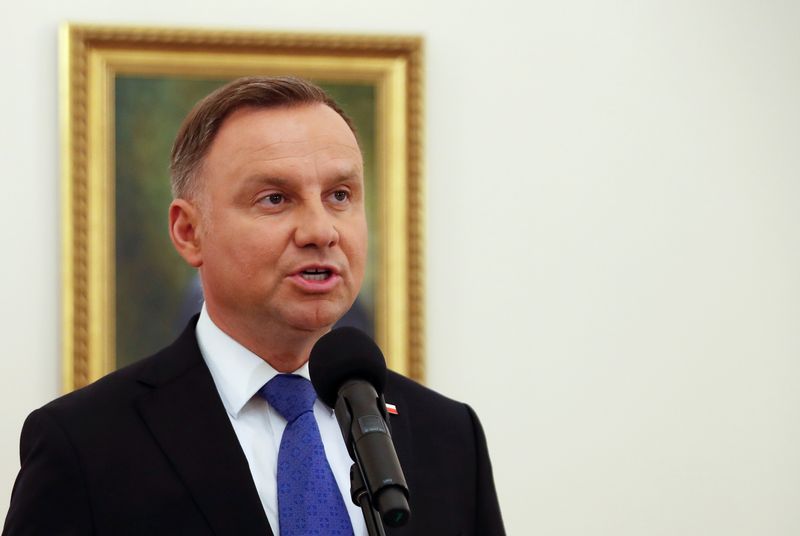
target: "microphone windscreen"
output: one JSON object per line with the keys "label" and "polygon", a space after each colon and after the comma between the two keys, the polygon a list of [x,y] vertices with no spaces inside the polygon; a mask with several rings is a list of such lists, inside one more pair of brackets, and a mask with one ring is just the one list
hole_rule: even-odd
{"label": "microphone windscreen", "polygon": [[379,395],[383,392],[386,381],[386,364],[381,350],[367,334],[353,327],[343,327],[331,331],[319,339],[310,352],[309,371],[312,383],[320,400],[330,407],[335,406],[340,387],[349,380],[360,379],[370,383]]}

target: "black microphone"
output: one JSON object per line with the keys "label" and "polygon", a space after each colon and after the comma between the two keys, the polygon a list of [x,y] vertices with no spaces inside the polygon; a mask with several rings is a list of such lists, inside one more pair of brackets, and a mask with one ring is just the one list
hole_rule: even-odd
{"label": "black microphone", "polygon": [[405,525],[410,515],[408,501],[409,491],[391,438],[383,393],[386,381],[386,364],[380,349],[369,336],[356,328],[344,327],[332,331],[320,338],[310,353],[309,366],[311,380],[319,398],[334,410],[351,458],[356,462],[373,505],[387,526],[398,527]]}

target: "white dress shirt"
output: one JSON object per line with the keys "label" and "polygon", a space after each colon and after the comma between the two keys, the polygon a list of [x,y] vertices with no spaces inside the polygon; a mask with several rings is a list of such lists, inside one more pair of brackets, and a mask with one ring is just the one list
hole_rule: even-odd
{"label": "white dress shirt", "polygon": [[[282,436],[287,421],[256,392],[279,373],[266,362],[248,350],[216,326],[209,316],[204,303],[196,328],[196,334],[200,350],[207,365],[246,458],[258,493],[269,522],[276,536],[280,533],[277,490],[277,459]],[[350,484],[349,473],[352,462],[333,411],[318,399],[314,405],[314,414],[317,421],[326,455],[348,511],[355,536],[368,536],[362,512],[350,499]],[[310,379],[307,363],[293,373]]]}

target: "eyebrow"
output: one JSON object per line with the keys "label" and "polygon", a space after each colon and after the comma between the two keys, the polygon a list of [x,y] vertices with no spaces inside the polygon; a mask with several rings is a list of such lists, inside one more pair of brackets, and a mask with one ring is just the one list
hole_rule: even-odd
{"label": "eyebrow", "polygon": [[335,174],[330,179],[324,182],[329,185],[331,184],[347,182],[360,182],[359,179],[363,179],[363,173],[356,168],[354,168],[349,171]]}
{"label": "eyebrow", "polygon": [[246,189],[251,186],[256,185],[264,185],[269,186],[284,187],[288,186],[289,182],[288,180],[279,176],[256,174],[248,177],[242,183],[244,188]]}
{"label": "eyebrow", "polygon": [[[244,189],[256,185],[273,186],[281,188],[285,188],[291,186],[291,181],[279,175],[270,175],[257,173],[245,178],[242,184]],[[327,184],[333,184],[339,182],[344,182],[357,181],[363,177],[363,171],[358,167],[355,166],[348,170],[343,170],[333,175],[324,181]]]}

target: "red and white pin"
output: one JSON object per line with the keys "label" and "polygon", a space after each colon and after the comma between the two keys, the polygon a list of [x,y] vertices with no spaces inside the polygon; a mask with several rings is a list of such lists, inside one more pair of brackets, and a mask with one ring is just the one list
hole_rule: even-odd
{"label": "red and white pin", "polygon": [[386,403],[386,405],[385,403],[386,409],[389,414],[397,415],[399,414],[397,408],[394,404]]}

